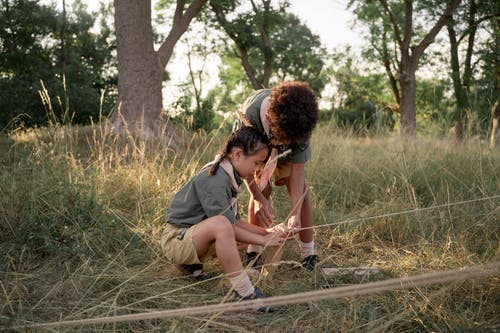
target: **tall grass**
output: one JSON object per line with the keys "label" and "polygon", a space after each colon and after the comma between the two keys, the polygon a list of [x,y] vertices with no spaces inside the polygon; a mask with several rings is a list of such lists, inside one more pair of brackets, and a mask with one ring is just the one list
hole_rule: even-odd
{"label": "tall grass", "polygon": [[[165,208],[173,194],[204,164],[212,158],[227,134],[222,130],[213,135],[196,134],[174,148],[160,143],[113,135],[104,125],[81,127],[53,124],[49,127],[30,130],[19,130],[0,138],[0,250],[3,256],[0,266],[0,326],[15,331],[31,331],[24,326],[34,322],[50,322],[65,319],[79,319],[219,303],[229,288],[217,260],[209,261],[205,268],[218,277],[207,282],[195,284],[180,275],[161,255],[157,243],[164,221]],[[266,292],[275,296],[484,263],[500,259],[499,234],[499,202],[500,186],[500,154],[475,141],[461,147],[442,140],[421,139],[404,143],[397,137],[358,138],[342,133],[331,124],[321,124],[312,137],[313,158],[307,165],[307,176],[314,204],[316,246],[323,267],[375,265],[383,271],[379,275],[361,278],[355,276],[325,277],[320,270],[310,273],[290,263],[298,260],[298,245],[293,241],[287,243],[283,259],[289,263],[280,266],[273,279],[260,285]],[[55,331],[121,332],[126,331],[289,332],[496,332],[500,327],[500,298],[499,277],[356,298],[283,306],[274,314],[245,313],[96,325],[79,328],[61,327]],[[273,196],[277,219],[286,220],[290,207],[284,188],[277,188]],[[240,202],[243,212],[249,194],[243,189]]]}

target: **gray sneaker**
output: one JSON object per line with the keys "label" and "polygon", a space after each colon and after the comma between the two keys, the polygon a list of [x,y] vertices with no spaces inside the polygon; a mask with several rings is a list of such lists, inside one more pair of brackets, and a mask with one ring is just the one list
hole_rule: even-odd
{"label": "gray sneaker", "polygon": [[[252,294],[245,297],[242,297],[238,292],[234,291],[234,300],[237,301],[243,301],[256,299],[261,298],[266,298],[266,294],[265,296],[260,289],[256,288],[255,287],[255,291]],[[276,310],[272,307],[268,306],[264,306],[257,309],[257,311],[265,313],[271,313],[275,311]]]}
{"label": "gray sneaker", "polygon": [[204,281],[212,278],[213,277],[209,274],[204,272],[203,269],[203,265],[201,264],[176,264],[175,267],[184,274],[188,276],[195,281],[200,282],[200,281]]}
{"label": "gray sneaker", "polygon": [[261,269],[262,265],[263,258],[262,255],[256,252],[246,252],[245,255],[243,262],[243,266],[247,268],[250,264],[250,268],[253,268],[259,270]]}
{"label": "gray sneaker", "polygon": [[308,256],[302,260],[302,266],[305,268],[310,271],[313,271],[318,263],[319,259],[320,258],[316,255],[310,255]]}

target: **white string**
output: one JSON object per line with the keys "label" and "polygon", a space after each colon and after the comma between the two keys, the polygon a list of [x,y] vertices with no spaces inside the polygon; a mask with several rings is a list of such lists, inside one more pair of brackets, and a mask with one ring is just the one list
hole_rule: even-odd
{"label": "white string", "polygon": [[375,216],[353,219],[346,220],[334,223],[328,223],[320,225],[316,225],[311,227],[301,228],[301,230],[321,228],[324,227],[330,227],[359,222],[389,217],[414,213],[443,208],[470,203],[489,200],[499,199],[500,195],[495,195],[493,196],[480,198],[463,201],[456,202],[433,206],[408,210],[384,214]]}

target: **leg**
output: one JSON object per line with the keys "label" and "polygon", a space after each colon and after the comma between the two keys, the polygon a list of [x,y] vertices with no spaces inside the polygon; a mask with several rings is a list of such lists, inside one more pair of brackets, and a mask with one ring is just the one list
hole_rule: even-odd
{"label": "leg", "polygon": [[307,191],[304,198],[301,209],[301,227],[306,229],[300,231],[300,240],[307,243],[313,241],[313,215],[312,204],[310,198],[309,192],[305,183],[304,187],[304,191]]}
{"label": "leg", "polygon": [[[193,232],[193,242],[199,257],[203,256],[214,242],[217,256],[222,266],[224,271],[228,276],[231,284],[235,291],[235,298],[238,300],[246,300],[266,297],[260,290],[256,289],[252,284],[247,274],[243,269],[237,246],[233,227],[229,221],[224,216],[216,216],[205,220],[195,226]],[[256,309],[262,312],[271,312],[274,310],[270,307],[264,306]]]}
{"label": "leg", "polygon": [[[263,249],[263,247],[259,245],[249,244],[246,249],[243,265],[247,267],[250,263],[253,268],[259,268],[262,264],[262,257],[259,256]],[[249,223],[257,226],[261,226],[256,217],[256,204],[255,200],[251,197],[249,201],[248,210]],[[272,191],[271,185],[268,183],[266,187],[263,189],[262,193],[266,199],[269,199]]]}
{"label": "leg", "polygon": [[[312,271],[316,265],[319,257],[315,255],[313,225],[313,216],[312,205],[309,192],[306,184],[304,180],[303,191],[304,196],[302,200],[300,216],[302,230],[299,232],[300,240],[300,253],[302,261],[302,265],[308,270]],[[283,180],[287,187],[289,194],[291,193],[290,176]]]}
{"label": "leg", "polygon": [[[304,195],[301,206],[301,212],[300,216],[301,220],[301,228],[306,228],[300,231],[299,236],[300,234],[300,240],[307,243],[313,241],[313,232],[312,228],[313,224],[313,215],[312,204],[310,198],[309,191],[306,184],[304,182],[303,191]],[[286,184],[289,195],[291,193],[290,176],[282,179],[283,183]]]}
{"label": "leg", "polygon": [[215,242],[215,247],[216,253],[225,273],[231,278],[239,275],[243,269],[237,246],[233,228],[229,221],[224,216],[216,216],[207,219],[194,226],[193,235],[193,242],[199,258],[206,254],[210,246]]}

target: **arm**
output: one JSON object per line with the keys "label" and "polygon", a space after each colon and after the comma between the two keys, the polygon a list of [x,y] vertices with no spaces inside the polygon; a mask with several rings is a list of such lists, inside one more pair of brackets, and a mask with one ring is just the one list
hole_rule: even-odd
{"label": "arm", "polygon": [[267,229],[254,225],[242,220],[238,220],[235,222],[235,226],[237,226],[240,228],[256,234],[265,235],[269,233]]}
{"label": "arm", "polygon": [[245,182],[252,196],[252,200],[256,201],[257,206],[255,210],[255,216],[260,225],[270,227],[273,223],[274,216],[272,207],[268,199],[264,195],[257,184],[253,179],[246,179]]}
{"label": "arm", "polygon": [[267,201],[267,200],[262,193],[259,187],[253,179],[245,179],[245,182],[253,198],[261,203]]}
{"label": "arm", "polygon": [[267,233],[261,234],[253,232],[242,226],[243,223],[235,223],[233,226],[235,237],[238,242],[267,246],[278,246],[286,241],[286,234],[282,232],[268,232],[264,230]]}
{"label": "arm", "polygon": [[294,229],[289,229],[286,224],[282,223],[269,228],[264,228],[259,226],[253,225],[243,220],[236,220],[235,225],[250,232],[262,235],[266,235],[270,233],[281,232],[287,235],[287,239],[293,239],[294,234],[299,231]]}

